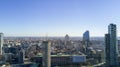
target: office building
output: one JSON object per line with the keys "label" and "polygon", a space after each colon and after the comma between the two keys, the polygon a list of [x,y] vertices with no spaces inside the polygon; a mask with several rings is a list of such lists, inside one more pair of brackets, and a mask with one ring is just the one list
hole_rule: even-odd
{"label": "office building", "polygon": [[70,35],[66,34],[65,39],[65,45],[68,45],[69,40],[70,42],[69,36]]}
{"label": "office building", "polygon": [[[61,54],[63,55],[51,55],[51,67],[81,67],[79,66],[86,62],[86,55],[67,55]],[[38,56],[33,57],[29,60],[31,60],[31,62],[38,63],[41,65],[39,66],[43,66],[41,64],[42,61],[42,57],[45,57],[41,55]]]}
{"label": "office building", "polygon": [[18,48],[20,47],[7,47],[9,48],[5,48],[4,51],[4,56],[5,62],[7,62],[11,64],[22,64],[24,59],[23,57],[23,53],[21,49]]}
{"label": "office building", "polygon": [[0,53],[2,56],[3,52],[2,48],[3,46],[3,38],[4,34],[2,33],[0,33]]}
{"label": "office building", "polygon": [[85,33],[84,31],[83,38],[83,40],[88,41],[90,40],[90,37],[88,29]]}
{"label": "office building", "polygon": [[106,54],[106,67],[118,67],[118,47],[117,40],[116,29],[116,25],[114,24],[110,24],[108,27],[108,34],[105,34],[105,48],[106,52],[105,50]]}
{"label": "office building", "polygon": [[69,41],[70,39],[69,40],[69,36],[70,35],[66,34],[65,39],[65,41]]}
{"label": "office building", "polygon": [[85,50],[84,48],[84,50],[85,54],[88,53],[88,49],[87,49],[89,46],[90,40],[89,31],[86,31],[83,35],[83,42]]}
{"label": "office building", "polygon": [[48,41],[43,41],[42,46],[43,44],[43,67],[51,67],[51,43]]}

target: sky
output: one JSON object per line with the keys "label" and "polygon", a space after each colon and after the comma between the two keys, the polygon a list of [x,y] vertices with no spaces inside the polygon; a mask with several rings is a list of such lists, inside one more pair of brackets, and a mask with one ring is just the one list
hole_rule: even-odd
{"label": "sky", "polygon": [[67,34],[70,36],[82,36],[85,31],[88,30],[90,31],[90,36],[104,36],[105,32],[106,34],[108,30],[108,25],[111,23],[113,23],[117,25],[117,33],[119,37],[120,35],[120,0],[0,0],[0,32],[4,33],[5,36],[47,36],[64,36]]}

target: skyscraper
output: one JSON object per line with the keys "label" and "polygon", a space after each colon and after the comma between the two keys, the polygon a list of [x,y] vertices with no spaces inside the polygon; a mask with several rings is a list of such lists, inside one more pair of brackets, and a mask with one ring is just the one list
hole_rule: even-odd
{"label": "skyscraper", "polygon": [[43,41],[42,46],[43,44],[43,67],[51,67],[51,43],[48,41]]}
{"label": "skyscraper", "polygon": [[117,40],[116,29],[116,25],[114,24],[110,24],[108,27],[108,34],[105,34],[105,44],[106,48],[105,46],[106,54],[106,67],[118,67],[118,47]]}
{"label": "skyscraper", "polygon": [[71,43],[70,38],[68,34],[66,34],[64,42],[65,45],[63,46],[68,49],[72,49],[73,47],[73,45]]}
{"label": "skyscraper", "polygon": [[66,34],[65,39],[65,43],[71,40],[70,39],[70,38],[68,34]]}
{"label": "skyscraper", "polygon": [[84,46],[85,50],[85,53],[89,53],[87,51],[87,49],[89,45],[90,38],[89,33],[89,31],[86,31],[83,35],[83,41],[85,48]]}
{"label": "skyscraper", "polygon": [[4,34],[2,33],[0,33],[0,52],[1,56],[3,53],[2,49],[3,45],[3,38]]}
{"label": "skyscraper", "polygon": [[90,36],[89,35],[89,31],[87,30],[88,31],[84,32],[83,36],[83,40],[88,41],[89,41]]}

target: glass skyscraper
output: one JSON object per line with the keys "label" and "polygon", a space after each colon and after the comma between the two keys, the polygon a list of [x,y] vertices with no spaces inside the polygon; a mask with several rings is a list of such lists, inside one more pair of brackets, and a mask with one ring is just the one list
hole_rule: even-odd
{"label": "glass skyscraper", "polygon": [[114,24],[110,24],[108,27],[108,34],[105,35],[105,41],[106,49],[105,47],[106,53],[106,67],[118,67],[118,47],[117,40],[116,29],[116,25]]}
{"label": "glass skyscraper", "polygon": [[87,49],[89,45],[90,38],[89,33],[89,31],[86,31],[83,35],[83,41],[85,48],[85,54],[89,53],[88,52],[88,49]]}
{"label": "glass skyscraper", "polygon": [[3,53],[2,49],[3,45],[3,35],[4,37],[3,33],[0,33],[0,52],[1,56]]}
{"label": "glass skyscraper", "polygon": [[89,31],[85,31],[87,32],[84,32],[83,36],[83,40],[88,41],[89,41],[89,37],[90,39],[89,35]]}

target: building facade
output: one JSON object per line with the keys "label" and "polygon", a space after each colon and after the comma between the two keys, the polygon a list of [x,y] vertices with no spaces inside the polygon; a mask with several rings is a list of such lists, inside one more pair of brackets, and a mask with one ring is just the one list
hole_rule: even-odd
{"label": "building facade", "polygon": [[83,38],[83,40],[88,41],[90,40],[90,37],[88,29],[85,33],[84,31]]}
{"label": "building facade", "polygon": [[88,49],[87,48],[89,47],[90,41],[89,31],[86,31],[83,35],[83,42],[85,50],[84,51],[86,55],[88,53]]}
{"label": "building facade", "polygon": [[0,33],[0,53],[2,56],[3,52],[2,48],[3,46],[3,40],[4,34],[2,33]]}
{"label": "building facade", "polygon": [[47,41],[43,41],[42,46],[43,44],[43,67],[51,67],[51,42]]}
{"label": "building facade", "polygon": [[105,46],[106,54],[106,67],[118,67],[118,49],[117,38],[116,29],[116,25],[114,24],[110,24],[108,27],[108,34],[105,34],[105,42],[106,48]]}

